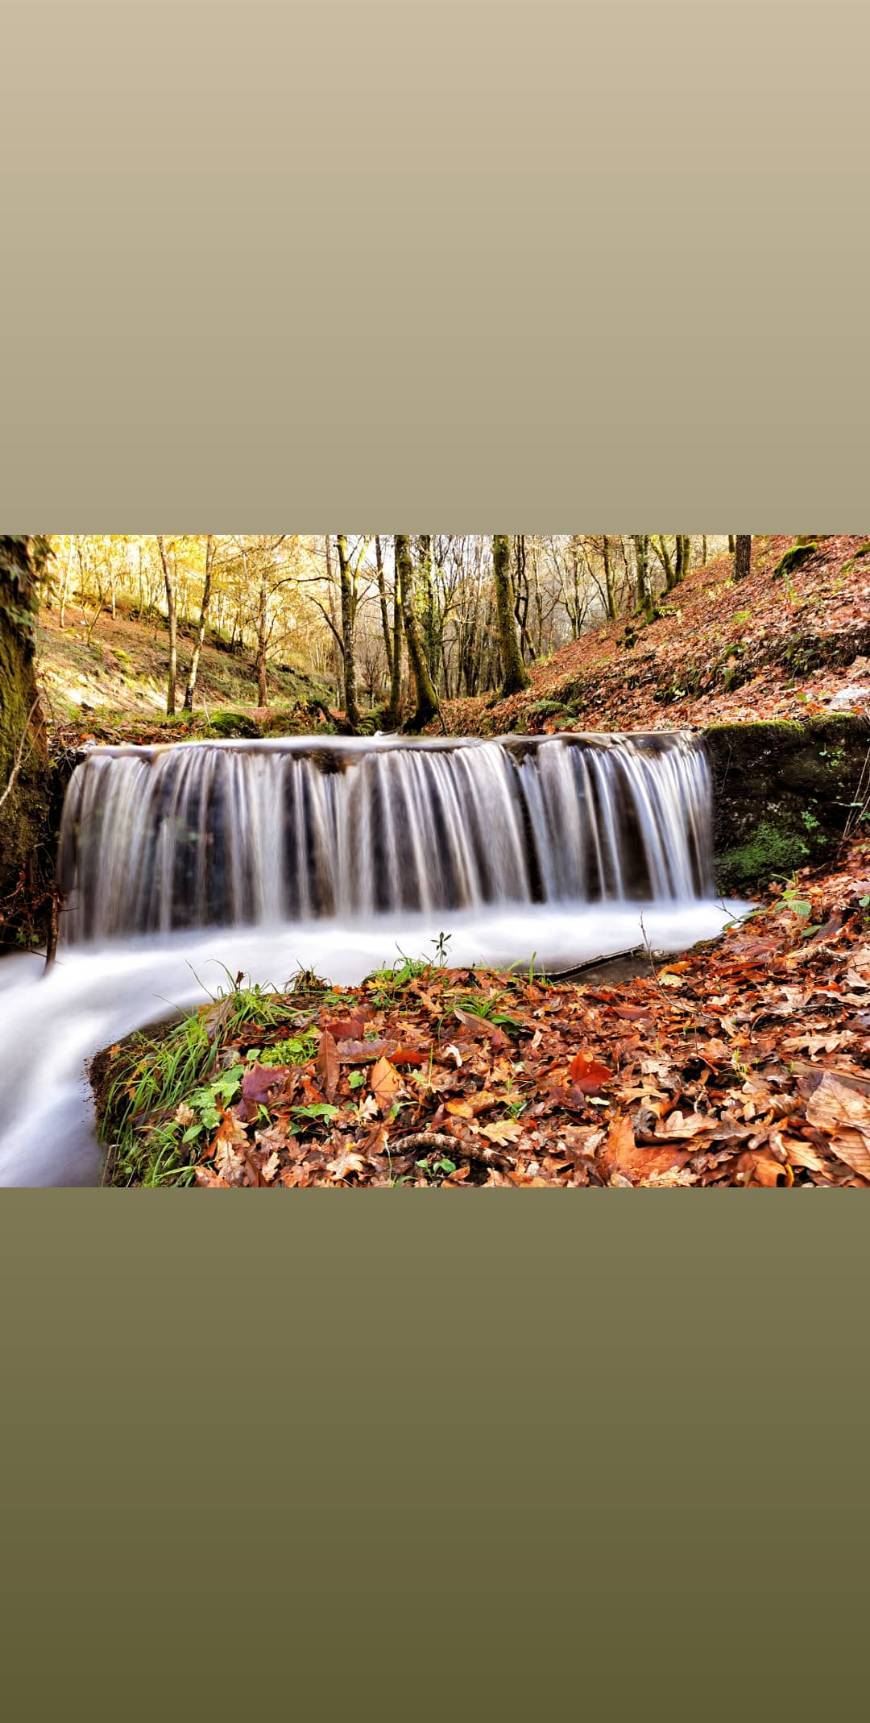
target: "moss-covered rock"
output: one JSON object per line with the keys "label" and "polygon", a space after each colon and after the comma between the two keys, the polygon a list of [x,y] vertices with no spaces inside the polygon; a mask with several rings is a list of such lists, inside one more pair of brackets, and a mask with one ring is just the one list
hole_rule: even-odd
{"label": "moss-covered rock", "polygon": [[773,571],[773,578],[781,578],[798,568],[815,554],[818,548],[818,540],[814,537],[803,540],[799,539],[797,543],[786,551]]}
{"label": "moss-covered rock", "polygon": [[859,785],[870,748],[870,724],[862,715],[836,714],[807,720],[714,725],[704,732],[714,784],[714,845],[718,888],[724,892],[746,893],[809,862],[822,861],[832,853],[856,807]]}

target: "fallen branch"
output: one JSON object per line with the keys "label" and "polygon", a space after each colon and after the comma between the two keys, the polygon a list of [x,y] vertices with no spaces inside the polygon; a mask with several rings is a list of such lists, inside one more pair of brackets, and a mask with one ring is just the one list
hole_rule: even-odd
{"label": "fallen branch", "polygon": [[389,1156],[395,1157],[410,1153],[438,1151],[459,1159],[481,1162],[490,1165],[514,1164],[510,1157],[492,1145],[458,1139],[445,1133],[434,1131],[422,1131],[410,1134],[389,1145]]}
{"label": "fallen branch", "polygon": [[646,948],[641,944],[623,950],[603,955],[599,955],[565,969],[555,970],[549,969],[541,972],[549,979],[569,979],[610,963],[644,956]]}

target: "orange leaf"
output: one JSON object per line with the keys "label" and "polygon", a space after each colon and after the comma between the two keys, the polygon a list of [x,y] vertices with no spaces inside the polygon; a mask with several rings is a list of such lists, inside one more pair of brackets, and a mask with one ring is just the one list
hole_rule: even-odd
{"label": "orange leaf", "polygon": [[386,1057],[382,1055],[373,1066],[370,1075],[370,1088],[382,1112],[389,1111],[394,1095],[402,1088],[402,1080],[398,1072]]}
{"label": "orange leaf", "polygon": [[612,1069],[581,1050],[572,1059],[568,1067],[568,1077],[570,1082],[584,1092],[592,1093],[598,1091],[613,1076]]}
{"label": "orange leaf", "polygon": [[653,1174],[662,1174],[682,1166],[689,1157],[688,1151],[675,1145],[648,1148],[637,1145],[630,1119],[623,1114],[614,1119],[600,1153],[601,1164],[610,1178],[616,1175],[628,1178],[637,1183],[642,1183]]}

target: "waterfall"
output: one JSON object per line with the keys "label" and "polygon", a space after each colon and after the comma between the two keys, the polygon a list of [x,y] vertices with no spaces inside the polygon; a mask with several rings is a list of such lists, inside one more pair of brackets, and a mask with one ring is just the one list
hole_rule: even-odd
{"label": "waterfall", "polygon": [[443,741],[286,739],[272,742],[199,742],[160,747],[95,748],[75,769],[65,797],[59,857],[59,882],[67,897],[62,936],[69,943],[188,928],[304,922],[504,905],[649,902],[677,904],[709,897],[712,890],[710,779],[703,745],[689,734],[653,733]]}

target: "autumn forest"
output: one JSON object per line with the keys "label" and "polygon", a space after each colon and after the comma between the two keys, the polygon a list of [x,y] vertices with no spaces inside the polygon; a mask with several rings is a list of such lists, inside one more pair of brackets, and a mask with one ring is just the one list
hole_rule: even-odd
{"label": "autumn forest", "polygon": [[[11,1098],[0,1137],[0,1183],[216,1187],[861,1187],[870,1184],[870,543],[849,535],[603,534],[52,535],[0,538],[0,1064]],[[24,1093],[11,1078],[35,1035],[46,1045],[38,1088]]]}

